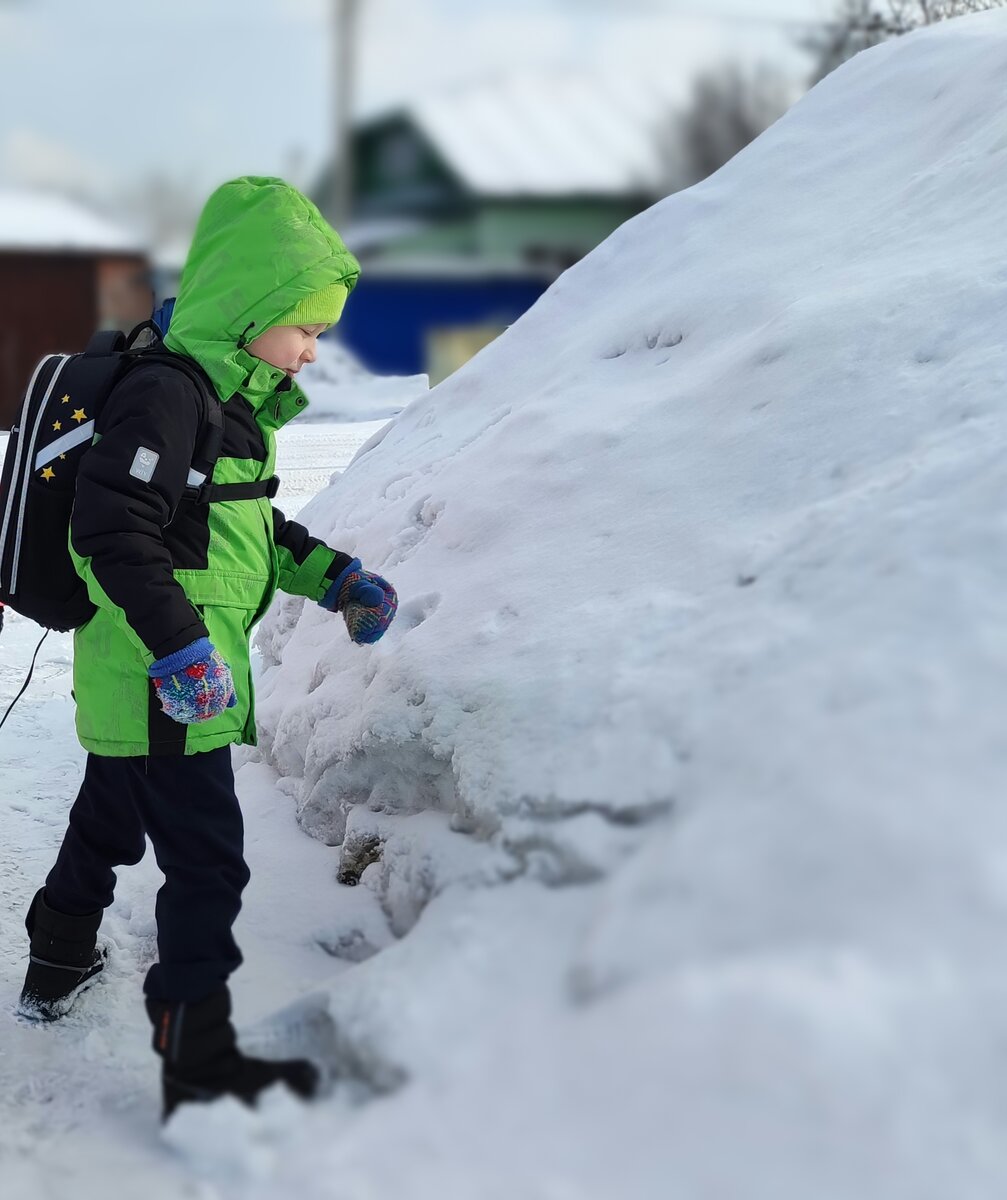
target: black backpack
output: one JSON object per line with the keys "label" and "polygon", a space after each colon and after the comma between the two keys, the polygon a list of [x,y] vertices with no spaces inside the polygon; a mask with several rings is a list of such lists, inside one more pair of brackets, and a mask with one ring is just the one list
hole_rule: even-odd
{"label": "black backpack", "polygon": [[[228,489],[208,483],[222,445],[223,425],[220,402],[208,377],[193,359],[164,349],[157,326],[147,321],[128,336],[117,330],[96,332],[82,353],[48,355],[36,366],[12,427],[0,481],[0,602],[46,627],[66,632],[84,624],[96,611],[69,555],[68,534],[79,462],[92,443],[96,420],[113,388],[127,373],[146,363],[163,363],[187,375],[196,385],[205,408],[185,496],[205,502]],[[257,485],[266,496],[273,482]]]}

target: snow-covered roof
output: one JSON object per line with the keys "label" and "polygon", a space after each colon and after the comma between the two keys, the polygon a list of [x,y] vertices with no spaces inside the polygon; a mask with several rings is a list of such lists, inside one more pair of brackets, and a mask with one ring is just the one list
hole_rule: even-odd
{"label": "snow-covered roof", "polygon": [[54,193],[27,189],[0,189],[0,250],[43,250],[100,251],[120,253],[143,253],[145,248],[139,238],[92,212],[81,204]]}
{"label": "snow-covered roof", "polygon": [[654,124],[683,93],[683,81],[666,77],[632,77],[571,71],[539,75],[515,75],[452,88],[412,102],[405,111],[467,187],[476,193],[496,195],[562,195],[576,193],[619,195],[651,186],[659,178],[659,161],[654,139]]}

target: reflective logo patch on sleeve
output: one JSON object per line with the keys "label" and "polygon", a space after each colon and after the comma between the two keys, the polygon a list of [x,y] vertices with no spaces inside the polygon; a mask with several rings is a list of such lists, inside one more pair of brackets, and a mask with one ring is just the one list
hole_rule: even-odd
{"label": "reflective logo patch on sleeve", "polygon": [[150,482],[155,468],[159,459],[159,454],[150,449],[140,446],[135,454],[129,474],[145,482]]}

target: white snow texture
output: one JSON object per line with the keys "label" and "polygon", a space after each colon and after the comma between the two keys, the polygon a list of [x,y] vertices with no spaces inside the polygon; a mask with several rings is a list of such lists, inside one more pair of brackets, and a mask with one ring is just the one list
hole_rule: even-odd
{"label": "white snow texture", "polygon": [[[1007,1099],[998,1057],[1007,1043],[1007,842],[1004,627],[1007,244],[1002,198],[1007,170],[1007,12],[951,21],[858,55],[711,179],[640,214],[561,278],[526,316],[446,383],[412,400],[298,516],[312,531],[392,580],[402,600],[395,624],[375,647],[353,647],[320,607],[284,597],[260,627],[259,751],[246,752],[242,778],[264,798],[271,767],[302,828],[331,847],[328,870],[358,889],[324,883],[318,858],[302,878],[274,871],[254,910],[257,955],[275,953],[271,995],[284,988],[283,929],[328,950],[332,972],[320,989],[314,958],[286,978],[311,982],[341,1074],[331,1097],[308,1109],[275,1097],[256,1115],[227,1104],[180,1112],[166,1137],[208,1196],[402,1200],[990,1200],[1007,1190]],[[291,830],[262,850],[295,862]]]}
{"label": "white snow texture", "polygon": [[[1007,235],[1002,212],[1007,25],[1002,13],[956,21],[859,55],[713,178],[633,219],[563,277],[524,319],[448,381],[410,406],[303,515],[314,529],[393,580],[403,600],[396,625],[372,651],[329,640],[320,611],[287,599],[264,624],[260,715],[268,760],[296,782],[301,825],[345,850],[383,838],[383,858],[364,873],[402,942],[340,980],[332,1011],[415,1082],[365,1118],[374,1144],[397,1147],[372,1170],[385,1194],[444,1195],[435,1171],[424,1191],[416,1141],[457,1181],[452,1196],[991,1197],[1007,1184],[1004,1092],[992,1062],[1007,1038],[1002,949],[1007,904],[1003,621]],[[363,1141],[310,1152],[311,1169],[366,1161]]]}
{"label": "white snow texture", "polygon": [[333,336],[324,338],[318,343],[317,360],[303,367],[299,381],[308,395],[310,405],[298,421],[359,422],[386,419],[399,413],[416,397],[428,389],[429,381],[425,375],[405,377],[388,377],[374,375],[364,369],[348,349]]}
{"label": "white snow texture", "polygon": [[144,250],[141,238],[131,231],[120,228],[78,203],[57,194],[31,189],[16,189],[2,188],[0,192],[0,251],[60,250],[142,254]]}

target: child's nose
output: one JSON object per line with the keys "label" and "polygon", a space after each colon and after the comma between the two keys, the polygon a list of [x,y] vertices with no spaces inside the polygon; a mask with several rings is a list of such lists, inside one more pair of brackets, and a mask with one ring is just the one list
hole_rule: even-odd
{"label": "child's nose", "polygon": [[302,351],[302,361],[307,362],[312,362],[316,361],[316,345],[313,341]]}

